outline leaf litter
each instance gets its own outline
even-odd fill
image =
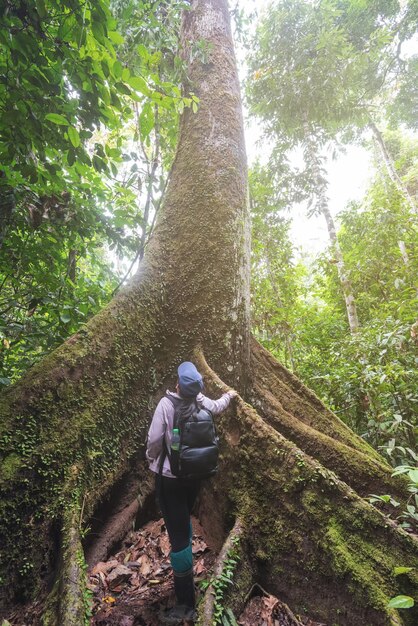
[[[124,540],[121,550],[107,560],[96,563],[89,571],[87,586],[92,595],[92,611],[91,626],[160,626],[159,615],[161,611],[175,604],[170,559],[170,545],[163,519],[150,522],[137,531],[131,531]],[[233,616],[229,610],[230,624],[241,626],[327,626],[302,616],[295,616],[285,604],[275,597],[270,595],[256,584],[250,594],[244,610],[240,616]],[[198,520],[193,518],[193,530],[192,547],[194,558],[194,574],[198,592],[197,601],[203,598],[203,593],[199,591],[199,584],[210,580],[216,555],[206,543],[204,531]],[[42,625],[43,601],[39,600],[17,609],[3,622],[11,626],[38,626]]]
[[[90,570],[88,578],[88,589],[92,592],[93,600],[91,626],[158,626],[160,610],[175,605],[170,558],[170,544],[162,519],[150,522],[137,531],[128,533],[121,550],[114,555],[106,562],[99,562]],[[196,584],[208,579],[216,557],[215,553],[210,550],[204,538],[204,532],[198,520],[193,517],[193,530],[192,547],[194,558],[194,572]]]
[[[158,626],[160,611],[175,605],[170,558],[170,545],[163,519],[150,522],[137,531],[131,531],[127,536],[120,551],[110,557],[108,561],[98,563],[90,570],[87,585],[92,594],[93,600],[91,626]],[[249,599],[243,612],[235,621],[240,626],[327,626],[299,616],[295,617],[285,604],[256,585],[260,592]],[[196,585],[209,580],[216,555],[206,543],[203,529],[198,520],[193,518],[193,527],[192,548],[194,559],[194,572]],[[204,596],[198,592],[197,602]]]

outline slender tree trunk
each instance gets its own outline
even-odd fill
[[[77,250],[73,249],[70,249],[68,255],[67,275],[74,284],[76,280],[77,266]]]
[[[327,193],[327,182],[323,175],[316,147],[311,137],[307,121],[305,124],[305,141],[307,158],[307,162],[311,168],[316,186],[316,200],[315,209],[317,213],[321,213],[324,217],[326,222],[329,236],[336,262],[339,277],[345,301],[347,316],[351,333],[354,334],[359,330],[359,323],[354,294],[338,239],[334,220],[330,211]]]
[[[336,231],[334,220],[327,204],[324,204],[322,208],[322,213],[326,221],[328,232],[335,256],[340,282],[343,290],[350,330],[353,335],[359,330],[359,324],[356,305],[353,291],[339,243]]]
[[[373,133],[373,135],[380,149],[381,154],[385,163],[388,174],[393,183],[399,192],[401,196],[403,196],[407,203],[410,209],[414,214],[418,213],[418,206],[410,194],[406,186],[398,175],[392,158],[387,148],[382,134],[372,119],[370,119],[369,126]]]
[[[406,247],[405,242],[399,239],[398,244],[403,261],[406,266],[409,266],[409,256]]]
[[[329,624],[381,626],[412,625],[418,616],[415,608],[401,614],[387,606],[389,597],[403,591],[418,599],[418,543],[363,499],[369,492],[394,494],[403,502],[407,496],[404,479],[391,477],[391,470],[381,457],[322,405],[312,393],[255,342],[250,343],[248,331],[248,250],[245,158],[239,95],[226,0],[193,0],[183,22],[183,42],[206,40],[210,43],[207,64],[194,57],[188,74],[201,103],[197,115],[188,110],[182,119],[179,145],[170,183],[155,232],[137,275],[117,297],[78,333],[31,370],[1,397],[1,511],[2,579],[7,583],[1,601],[21,600],[34,590],[40,599],[49,590],[43,618],[44,625],[79,626],[85,621],[81,529],[90,519],[111,516],[116,496],[131,491],[132,501],[120,517],[120,529],[129,527],[129,516],[142,513],[134,493],[143,502],[149,492],[149,472],[134,456],[142,451],[152,405],[174,379],[179,360],[192,358],[203,373],[208,396],[226,389],[225,379],[246,393],[218,421],[222,445],[220,474],[206,486],[199,508],[200,519],[221,547],[225,538],[237,538],[239,555],[232,594],[223,601],[238,611],[255,581],[287,601],[295,611],[308,613]],[[207,596],[200,623],[213,625],[213,604]],[[413,569],[394,580],[393,567],[406,565]],[[90,554],[101,553],[93,544]],[[95,544],[103,539],[98,529]],[[227,552],[220,553],[220,568]]]

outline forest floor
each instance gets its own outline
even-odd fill
[[[170,559],[170,546],[163,519],[151,521],[138,530],[128,533],[119,551],[106,560],[97,563],[88,571],[88,587],[92,596],[92,609],[91,626],[158,626],[162,623],[159,618],[161,612],[175,604]],[[294,615],[287,605],[256,585],[248,595],[248,600],[242,614],[222,623],[241,626],[327,626],[322,623],[315,622],[307,616]],[[194,559],[194,572],[198,603],[203,599],[204,593],[210,582],[212,569],[217,556],[216,552],[211,549],[203,528],[197,518],[192,517],[193,531],[192,547]],[[22,607],[2,622],[2,626],[39,626],[42,622],[43,601],[39,600],[29,606]]]
[[[175,601],[169,555],[170,546],[163,520],[159,519],[148,523],[138,531],[129,533],[125,540],[121,549],[106,562],[100,562],[90,569],[88,586],[93,595],[93,613],[90,626],[160,626],[159,614],[166,608],[173,606]],[[234,619],[239,626],[327,626],[313,621],[305,616],[295,616],[287,606],[278,599],[266,593],[260,587],[255,587],[242,614]],[[207,544],[204,531],[197,519],[193,517],[193,535],[192,546],[194,558],[194,567],[195,581],[198,593],[197,601],[203,598],[203,591],[208,585],[216,555]]]

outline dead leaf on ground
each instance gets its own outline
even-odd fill
[[[91,575],[95,575],[101,573],[107,574],[110,570],[114,568],[118,565],[118,561],[116,559],[112,559],[106,562],[101,561],[96,564],[92,569],[91,571]]]
[[[145,554],[139,559],[140,566],[139,570],[142,576],[146,578],[148,577],[151,572],[153,568],[151,559]]]
[[[193,554],[198,554],[206,551],[208,548],[207,544],[201,539],[197,537],[193,539],[192,546],[192,550]]]
[[[167,534],[161,534],[159,541],[159,546],[160,550],[164,557],[168,557],[170,553],[171,549],[170,542]]]
[[[114,590],[118,587],[123,583],[129,580],[133,573],[131,569],[123,565],[119,564],[116,568],[114,568],[107,578],[107,582],[110,588]]]

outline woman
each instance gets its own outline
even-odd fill
[[[191,512],[200,486],[201,479],[178,478],[171,473],[170,460],[166,451],[171,449],[175,410],[175,406],[183,400],[186,405],[196,402],[198,406],[208,410],[215,416],[227,408],[232,398],[238,394],[233,389],[225,393],[215,402],[202,394],[203,384],[202,377],[192,362],[183,362],[178,369],[178,380],[175,392],[167,391],[165,396],[161,399],[155,411],[148,434],[146,455],[151,469],[156,475],[156,492],[171,544],[170,558],[174,576],[174,586],[177,605],[160,617],[165,624],[180,624],[183,620],[192,621],[195,617],[195,597],[193,576]]]

